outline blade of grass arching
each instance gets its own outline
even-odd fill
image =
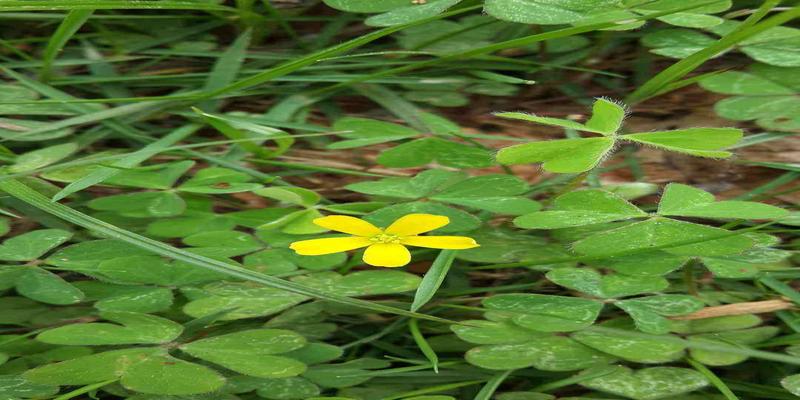
[[[797,290],[785,283],[773,277],[767,274],[758,280],[758,281],[765,286],[766,286],[774,291],[779,294],[786,297],[790,300],[796,304],[800,305],[800,294]]]
[[[705,377],[711,384],[719,390],[726,400],[740,400],[727,385],[715,374],[703,364],[689,357],[685,361]]]
[[[211,71],[203,87],[203,92],[208,92],[216,90],[226,86],[233,82],[236,78],[240,71],[246,56],[247,49],[250,44],[252,36],[252,31],[248,29],[239,36],[230,46],[227,50],[220,54]],[[213,111],[219,107],[220,100],[210,100],[200,103],[197,107],[205,111]]]
[[[625,100],[626,104],[631,105],[645,100],[659,93],[663,93],[662,89],[686,75],[710,59],[744,40],[773,27],[779,26],[800,16],[800,7],[794,7],[762,22],[758,23],[781,0],[767,0],[751,15],[735,29],[721,38],[713,44],[677,62],[650,79],[628,96]]]
[[[489,54],[510,48],[523,47],[535,43],[547,40],[573,36],[580,34],[614,27],[624,22],[643,20],[648,20],[671,14],[690,10],[708,5],[714,4],[717,0],[712,0],[660,12],[612,21],[591,24],[555,30],[500,42],[494,44],[454,53],[444,55],[436,59],[418,62],[395,68],[384,70],[355,79],[309,92],[310,95],[317,95],[332,92],[359,83],[386,76],[394,75],[422,68],[433,66],[451,61],[456,61]]]
[[[306,49],[307,45],[292,27],[280,12],[279,10],[272,5],[270,0],[262,0],[263,7],[268,15],[273,18],[285,33],[293,40],[295,44],[301,48]]]
[[[474,400],[490,400],[497,389],[514,370],[508,370],[499,373],[495,375],[488,381],[484,385],[474,398]]]
[[[94,9],[82,9],[80,10],[74,10],[69,12],[50,38],[43,53],[42,62],[42,67],[39,74],[39,79],[43,81],[47,81],[51,75],[53,62],[61,51],[64,46],[70,39],[83,25],[93,13]]]
[[[796,181],[800,176],[800,172],[796,171],[789,171],[766,183],[755,188],[732,199],[733,200],[750,200],[760,198],[770,198],[769,192],[780,187]]]
[[[100,183],[116,175],[126,168],[131,168],[136,166],[162,151],[166,148],[188,137],[199,129],[199,125],[186,125],[178,129],[158,140],[147,145],[141,149],[111,164],[114,168],[102,167],[79,179],[69,184],[52,197],[52,201],[57,201],[79,191]]]
[[[85,104],[78,102],[70,102],[74,97],[64,92],[37,81],[32,80],[12,70],[0,66],[0,71],[4,72],[25,86],[30,88],[47,97],[54,99],[56,103],[63,104],[68,108],[72,109],[78,112],[86,113],[104,109],[100,104]],[[192,150],[185,150],[185,152],[191,156],[209,161],[214,164],[242,172],[261,180],[268,181],[275,178],[270,175],[244,166],[238,163]],[[130,126],[112,118],[100,121],[103,126],[126,137],[141,143],[149,143],[153,140]],[[281,184],[281,181],[275,181],[274,184]]]
[[[107,78],[111,79],[119,76],[113,64],[108,59],[104,57],[102,53],[88,41],[83,41],[82,45],[85,58],[91,62],[87,67],[93,78],[98,79]],[[101,92],[108,97],[130,97],[134,95],[126,86],[110,83],[99,85]]]
[[[22,137],[40,134],[75,126],[82,125],[119,117],[135,114],[149,110],[154,110],[163,106],[163,102],[144,102],[142,103],[135,103],[107,109],[57,121],[38,128],[33,129],[22,132],[18,135],[11,137],[0,139],[0,142],[12,140],[17,140]]]
[[[361,46],[404,29],[477,9],[481,8],[480,4],[426,18],[409,23],[386,28],[366,34],[348,41],[284,63],[264,71],[254,76],[246,78],[216,90],[204,93],[203,97],[212,98],[224,94],[249,88],[269,81],[277,77],[285,75],[315,63],[323,59],[340,54],[347,51]]]
[[[218,260],[173,247],[167,244],[128,231],[89,216],[62,204],[51,201],[46,197],[17,180],[0,181],[0,190],[19,200],[59,218],[110,238],[122,241],[159,255],[173,259],[183,261],[196,266],[248,281],[259,283],[272,288],[283,290],[301,295],[368,310],[451,324],[457,322],[441,318],[408,311],[374,302],[342,296],[250,270]]]
[[[411,103],[387,88],[376,84],[363,84],[354,86],[353,89],[359,94],[377,103],[403,120],[412,127],[417,130],[424,132],[431,131],[420,117],[421,110]]]
[[[798,133],[788,132],[765,132],[761,133],[755,134],[745,136],[741,141],[734,145],[727,148],[728,150],[742,148],[757,144],[763,143],[771,141],[778,140],[789,137],[798,135]]]
[[[430,362],[434,372],[438,374],[439,370],[439,359],[437,355],[425,338],[419,328],[418,319],[410,319],[408,323],[409,329],[415,342],[422,353]]]
[[[61,0],[57,1],[49,0],[4,0],[0,5],[0,11],[45,11],[68,10],[107,9],[144,9],[148,10],[159,9],[222,11],[235,11],[235,9],[209,2],[186,1],[174,0],[139,0],[135,1],[125,0]]]
[[[429,269],[424,276],[422,281],[415,294],[410,310],[416,312],[433,298],[443,282],[455,258],[455,251],[451,250],[442,250],[436,258]]]

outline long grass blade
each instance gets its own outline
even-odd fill
[[[415,312],[430,301],[433,298],[443,282],[455,258],[455,251],[451,250],[442,250],[432,264],[431,267],[425,275],[420,285],[415,294],[410,310]]]
[[[94,9],[82,9],[70,11],[54,33],[50,38],[43,54],[42,65],[39,76],[42,81],[48,80],[52,72],[52,67],[54,61],[65,45],[76,32],[80,29],[93,13]]]
[[[738,27],[713,44],[677,62],[650,79],[627,97],[624,103],[631,105],[640,102],[657,94],[664,93],[663,89],[697,68],[708,60],[748,38],[769,29],[783,24],[796,18],[800,17],[800,7],[795,7],[760,23],[755,23],[765,16],[780,0],[768,0],[753,14]]]

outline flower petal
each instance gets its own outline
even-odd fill
[[[385,229],[386,233],[399,235],[402,236],[411,236],[430,231],[446,225],[449,223],[449,218],[445,216],[426,214],[408,214],[398,219]]]
[[[409,236],[401,239],[401,243],[405,245],[430,248],[443,249],[467,249],[477,247],[479,246],[474,239],[468,237],[458,236]]]
[[[381,229],[375,226],[370,223],[355,217],[339,215],[331,215],[331,216],[313,219],[314,224],[334,231],[341,232],[357,236],[362,236],[367,237],[377,235],[382,233]]]
[[[306,240],[291,243],[290,248],[294,250],[297,254],[304,255],[320,255],[336,253],[360,248],[368,246],[373,243],[369,239],[361,237],[339,237],[337,238],[329,238]]]
[[[398,267],[403,266],[409,263],[412,258],[408,249],[402,245],[398,244],[393,244],[377,243],[369,246],[364,253],[363,257],[363,261],[370,265],[382,267]]]

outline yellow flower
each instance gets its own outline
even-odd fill
[[[409,214],[398,219],[385,229],[378,228],[370,223],[354,217],[338,215],[327,216],[313,220],[314,224],[332,230],[353,235],[349,237],[326,238],[300,241],[291,244],[290,248],[300,255],[321,255],[342,252],[367,247],[362,260],[369,265],[383,267],[399,267],[408,264],[411,258],[410,251],[404,246],[411,246],[442,249],[467,249],[480,246],[472,238],[460,236],[418,236],[419,234],[431,231],[449,224],[449,217],[429,214]]]

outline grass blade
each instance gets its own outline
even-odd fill
[[[443,282],[455,258],[455,251],[451,250],[442,250],[434,261],[431,267],[425,275],[420,285],[415,294],[410,310],[415,312],[432,299]]]
[[[134,167],[158,153],[187,137],[199,129],[198,125],[188,125],[177,129],[171,133],[139,150],[128,155],[112,164],[115,168],[102,167],[79,179],[69,184],[52,197],[52,201],[57,201],[79,191],[100,183],[118,174],[125,168],[130,168]]]
[[[224,94],[249,88],[269,81],[277,77],[283,76],[305,67],[316,63],[322,60],[361,46],[404,29],[426,23],[431,21],[445,18],[477,9],[482,6],[473,6],[408,23],[378,30],[348,41],[284,63],[247,78],[210,92],[205,92],[204,97],[211,98]]]
[[[57,1],[49,0],[4,0],[0,7],[0,11],[39,11],[113,9],[144,9],[148,10],[159,9],[196,10],[236,11],[234,9],[209,2],[184,1],[176,0],[139,0],[135,1],[125,0],[61,0]]]
[[[701,363],[691,358],[687,358],[686,360],[692,367],[703,375],[710,382],[722,393],[726,400],[740,400],[727,385],[707,367]]]
[[[486,383],[476,395],[473,400],[490,400],[497,389],[514,370],[508,370],[500,373],[494,376],[488,381]]]
[[[776,5],[781,1],[778,0],[768,0],[753,14],[738,27],[713,44],[677,62],[650,79],[627,97],[624,103],[631,105],[645,100],[657,94],[664,93],[663,89],[668,85],[684,76],[715,56],[742,41],[766,30],[783,24],[795,18],[800,17],[800,8],[796,7],[775,16],[759,24],[755,24]]]
[[[246,56],[247,49],[250,44],[252,36],[252,30],[247,30],[238,37],[225,52],[221,53],[214,65],[203,87],[203,91],[208,92],[222,88],[234,82],[241,69]],[[198,105],[198,108],[207,111],[217,109],[220,100],[209,100]]]
[[[266,286],[310,297],[374,311],[399,315],[449,324],[454,322],[446,319],[413,312],[368,301],[341,296],[312,288],[276,277],[263,274],[217,260],[176,248],[161,242],[134,233],[89,216],[62,204],[51,201],[46,197],[17,180],[5,180],[0,183],[0,190],[30,205],[66,221],[111,238],[125,242],[162,256],[186,262],[193,265],[241,279],[262,284]]]
[[[43,54],[42,66],[39,76],[40,80],[47,81],[51,75],[53,63],[56,58],[70,38],[78,31],[94,12],[93,9],[72,10],[68,13],[48,42]]]
[[[420,350],[430,362],[435,372],[438,373],[439,359],[433,348],[429,344],[419,329],[418,320],[412,318],[409,322],[409,329],[415,342]]]

